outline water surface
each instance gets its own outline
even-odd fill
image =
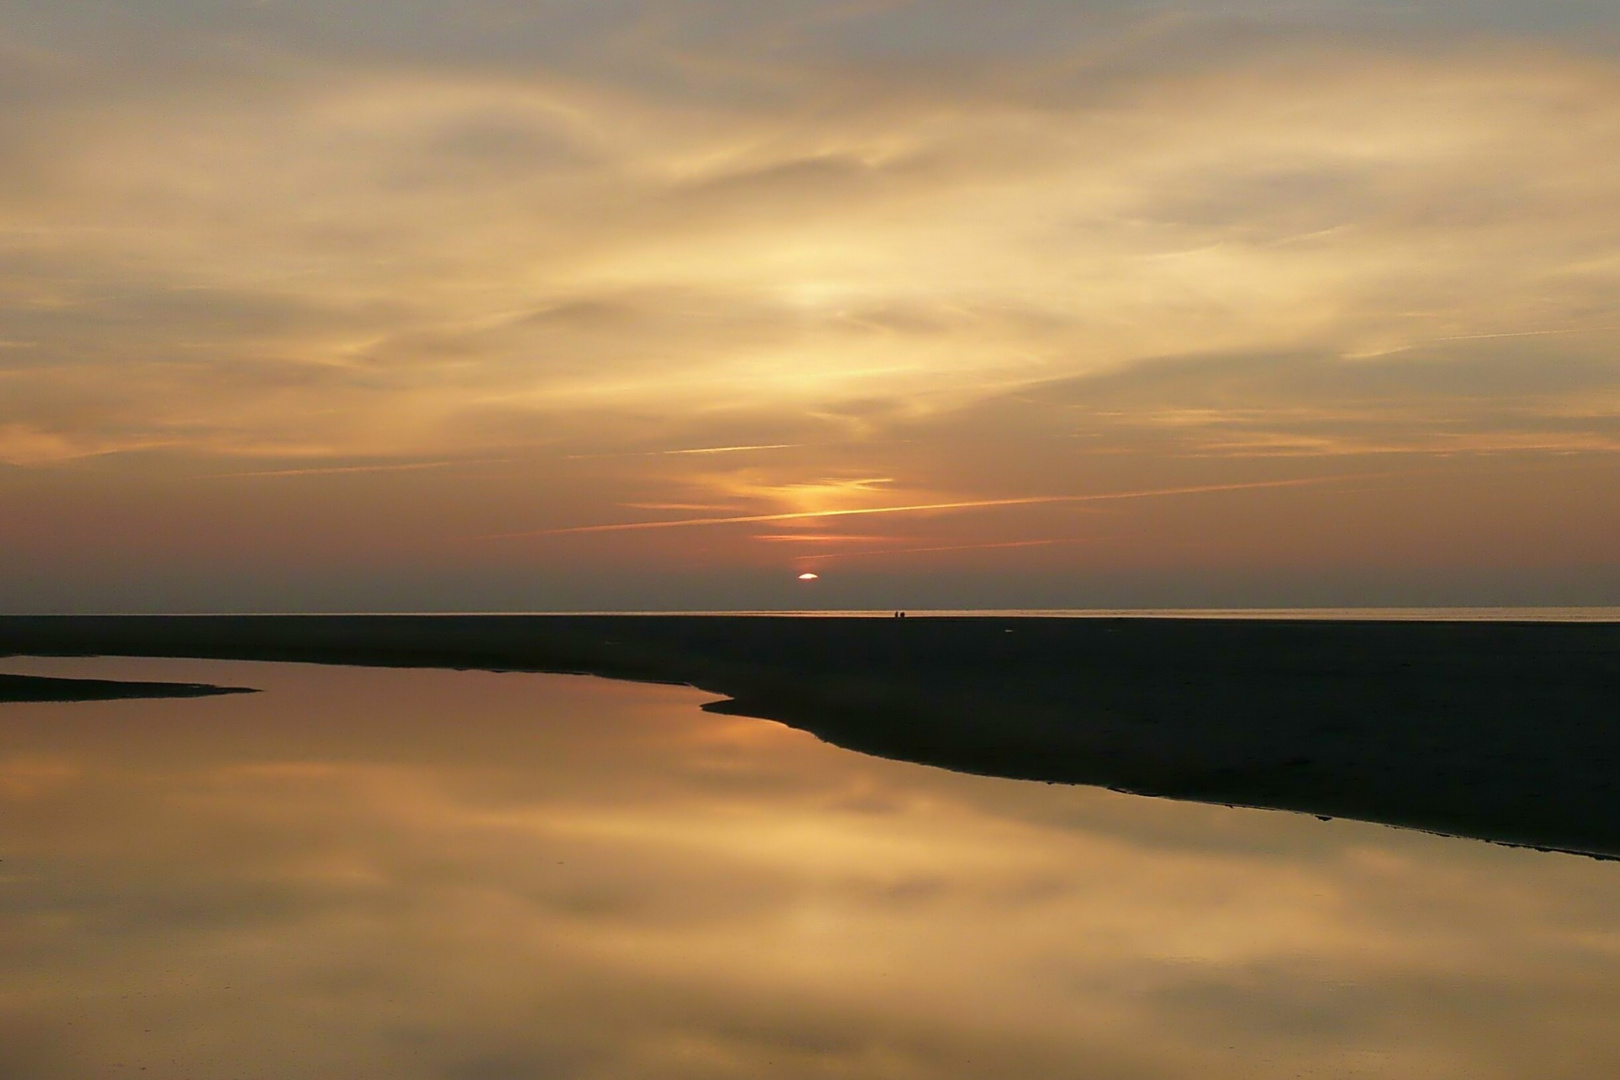
[[[499,1078],[1592,1077],[1620,1069],[1620,865],[1365,825],[963,775],[851,754],[774,723],[703,714],[700,691],[562,676],[161,660],[12,660],[4,669],[33,674],[254,685],[266,693],[228,698],[0,705],[0,1077],[25,1080],[110,1076],[165,1078]]]

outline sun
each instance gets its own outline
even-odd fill
[[[804,582],[811,582],[819,579],[819,575],[812,572],[806,572],[798,575],[798,580]]]

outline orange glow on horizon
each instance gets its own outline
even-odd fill
[[[1216,11],[1203,0],[1173,0],[1164,12],[1010,0],[991,35],[976,5],[844,4],[825,21],[781,0],[621,5],[578,20],[550,2],[515,23],[475,0],[451,42],[427,0],[364,49],[339,29],[379,17],[352,0],[250,12],[228,4],[194,26],[161,18],[180,66],[137,43],[134,23],[87,35],[72,6],[51,5],[5,40],[12,81],[0,214],[10,236],[0,310],[0,561],[33,569],[0,582],[0,608],[19,611],[336,606],[749,607],[783,601],[795,558],[851,558],[865,574],[1000,604],[998,583],[1028,577],[1006,604],[1114,602],[1119,571],[1141,572],[1143,603],[1440,602],[1620,602],[1620,323],[1609,297],[1620,296],[1620,54],[1592,45],[1620,33],[1620,11],[1589,5],[1579,33],[1527,0],[1475,5],[1413,0],[1423,48],[1396,14],[1325,0],[1281,34],[1264,18],[1189,41]]]

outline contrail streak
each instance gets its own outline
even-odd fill
[[[787,521],[902,513],[960,510],[1028,505],[1095,502],[1220,492],[1304,486],[1351,478],[1338,476],[1194,486],[1066,496],[1037,496],[982,500],[971,500],[909,505],[750,515],[692,518],[658,521],[602,524],[489,535],[480,539],[510,539],[562,535]]]
[[[759,451],[802,447],[805,444],[757,444],[745,445],[659,450],[635,452],[621,452],[598,454],[574,454],[566,455],[565,460],[583,460],[619,457],[656,456],[710,455],[751,451]]]
[[[204,478],[211,479],[300,476],[372,472],[415,471],[443,468],[458,464],[470,464],[475,462],[446,460],[420,463],[386,464],[303,468],[211,474]]]
[[[1596,327],[1583,327],[1529,330],[1525,331],[1482,333],[1433,337],[1422,339],[1419,343],[1541,336],[1567,335],[1574,334],[1608,332],[1620,330],[1620,326],[1600,326]]]
[[[757,445],[745,445],[665,450],[656,453],[668,456],[679,455],[698,455],[791,448],[798,447],[803,444],[761,444]]]

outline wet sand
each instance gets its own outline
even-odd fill
[[[1620,624],[1371,622],[956,617],[888,619],[739,616],[380,616],[28,617],[0,617],[0,653],[209,657],[370,665],[571,672],[693,685],[726,698],[711,710],[778,720],[850,749],[963,771],[1360,819],[1536,847],[1620,857]]]

